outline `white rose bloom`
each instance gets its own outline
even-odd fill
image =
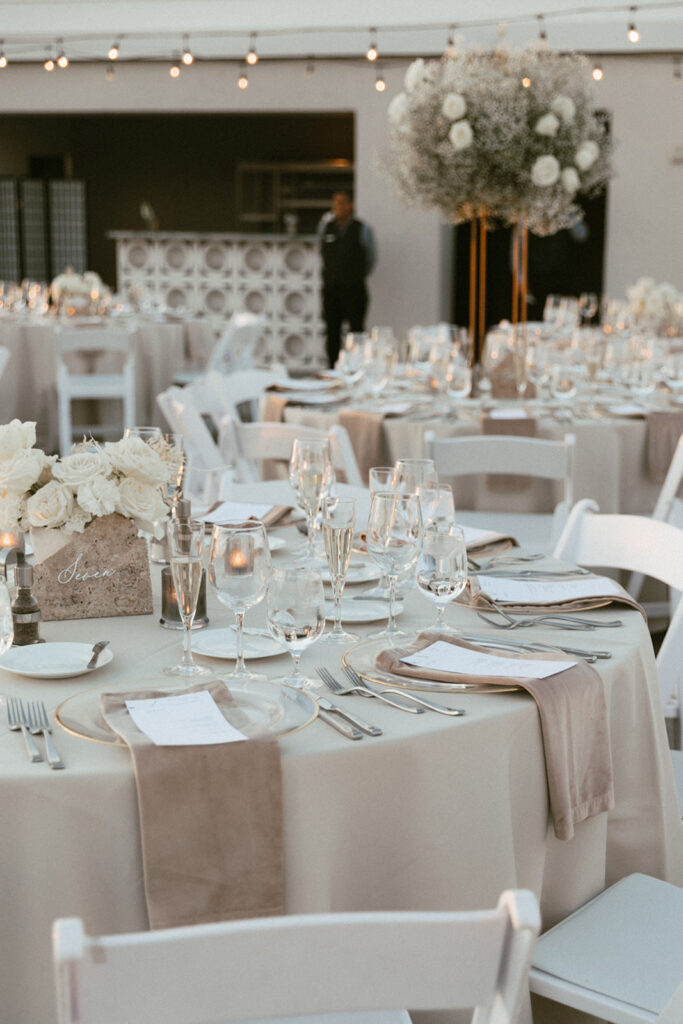
[[[565,125],[571,124],[574,120],[576,111],[576,107],[574,102],[571,98],[564,95],[557,95],[551,104],[551,111],[556,114]]]
[[[13,533],[15,533],[21,530],[21,519],[25,513],[26,503],[23,495],[7,492],[0,497],[0,529]]]
[[[169,466],[164,463],[159,454],[140,438],[136,437],[130,437],[117,442],[108,442],[105,446],[106,453],[109,457],[114,468],[126,476],[131,477],[151,485],[161,485],[167,483],[169,479]]]
[[[51,527],[55,528],[63,526],[72,514],[74,503],[72,491],[68,486],[57,481],[51,481],[27,499],[25,520],[32,527]]]
[[[155,487],[134,478],[129,477],[122,480],[119,485],[118,511],[126,517],[135,520],[139,528],[151,532],[159,532],[154,530],[154,524],[165,521],[168,514],[168,509],[159,490]],[[160,535],[163,536],[163,528]]]
[[[561,183],[567,193],[571,195],[575,194],[579,187],[580,183],[580,179],[578,173],[574,167],[567,167],[562,170],[561,175]]]
[[[550,187],[558,181],[560,174],[560,165],[557,159],[551,155],[545,155],[537,158],[531,170],[531,178],[534,185],[541,187]]]
[[[0,462],[9,459],[18,450],[31,448],[36,442],[36,422],[27,422],[23,423],[18,419],[13,419],[9,424],[0,425]]]
[[[472,144],[473,138],[472,128],[467,120],[455,121],[448,134],[448,138],[456,151],[464,150]]]
[[[541,136],[554,137],[560,126],[560,122],[554,113],[547,113],[537,120],[534,131]]]
[[[39,479],[49,460],[41,449],[24,448],[15,452],[13,456],[5,461],[0,462],[0,488],[18,492],[28,491]]]
[[[405,75],[404,84],[406,92],[410,92],[427,79],[427,71],[425,62],[422,58],[418,58],[409,65]]]
[[[402,92],[394,96],[389,105],[388,112],[389,121],[394,124],[399,124],[405,120],[409,111],[409,103],[406,93]]]
[[[77,505],[74,505],[70,516],[64,525],[63,529],[65,533],[69,534],[78,533],[82,533],[87,525],[91,522],[92,516],[85,510]]]
[[[592,140],[587,140],[580,145],[575,154],[574,161],[577,167],[581,170],[586,171],[595,163],[599,155],[599,148],[596,142]]]
[[[53,477],[75,488],[96,476],[109,473],[111,469],[111,461],[102,450],[95,451],[79,452],[63,457],[53,468]]]
[[[447,118],[451,120],[458,120],[464,117],[467,107],[464,97],[458,93],[448,93],[443,100],[442,109],[442,114]]]
[[[119,501],[119,488],[116,482],[103,475],[97,475],[79,485],[77,492],[77,499],[79,506],[87,512],[90,517],[105,516],[116,511]]]

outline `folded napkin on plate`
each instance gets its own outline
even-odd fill
[[[370,467],[387,465],[388,455],[388,450],[384,433],[384,413],[361,410],[340,410],[338,417],[338,424],[345,428],[348,434],[355,454],[362,479],[367,482]]]
[[[465,595],[474,606],[494,609],[498,604],[510,611],[529,613],[541,611],[576,611],[587,610],[613,603],[624,604],[637,610],[647,622],[646,611],[615,581],[603,576],[590,576],[554,581],[535,581],[531,579],[516,579],[508,577],[488,577],[474,574],[468,581]]]
[[[481,430],[483,435],[497,435],[527,437],[534,438],[537,434],[537,423],[535,419],[527,416],[513,417],[492,416],[482,413],[481,418]],[[500,492],[521,491],[526,490],[530,487],[531,479],[518,475],[499,475],[487,474],[486,479],[486,485],[489,490]]]
[[[494,676],[477,676],[475,682],[496,685],[517,684],[531,694],[539,710],[548,784],[550,807],[553,818],[555,835],[560,839],[572,839],[575,825],[592,816],[614,808],[611,753],[606,701],[602,679],[596,671],[584,662],[570,663],[566,669],[542,679]],[[409,648],[383,650],[376,659],[378,668],[395,675],[453,683],[474,682],[475,677],[462,675],[457,672],[458,650],[465,649],[496,657],[489,649],[446,635],[423,632]],[[453,672],[404,664],[401,659],[425,649],[437,641],[442,641],[453,646]],[[526,653],[522,656],[506,653],[504,658],[526,662],[551,660],[559,662],[566,660],[563,655]]]
[[[683,410],[679,411],[657,411],[648,413],[647,417],[648,435],[647,449],[648,455],[648,466],[651,479],[660,483],[664,480],[679,439],[683,431]]]
[[[467,553],[474,556],[482,557],[492,554],[499,554],[514,547],[518,547],[519,543],[514,537],[496,532],[466,525],[462,527],[464,533]]]
[[[207,689],[228,721],[249,738],[245,741],[196,746],[156,746],[134,723],[125,701],[172,696],[171,692],[158,690],[101,694],[101,710],[108,725],[125,740],[132,754],[138,796],[145,888],[150,927],[157,928],[284,913],[284,897],[281,767],[278,743],[274,735],[252,724],[239,708],[222,681],[211,681],[181,691],[188,693]]]

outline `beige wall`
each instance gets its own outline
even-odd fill
[[[68,71],[49,74],[38,68],[13,66],[2,74],[3,108],[6,112],[184,111],[354,111],[356,127],[357,213],[372,223],[378,238],[380,260],[371,282],[370,323],[389,323],[402,332],[410,324],[432,322],[447,315],[450,266],[448,256],[448,233],[434,212],[407,209],[397,202],[380,170],[387,105],[400,88],[403,71],[397,67],[385,70],[388,87],[383,95],[374,91],[374,70],[360,63],[318,62],[314,74],[307,79],[299,62],[271,65],[263,62],[250,72],[250,87],[242,93],[236,87],[234,65],[197,64],[172,82],[164,65],[118,65],[114,83],[106,82],[102,66],[72,65]],[[604,59],[605,77],[599,88],[600,104],[612,112],[614,134],[618,144],[608,210],[606,283],[609,294],[620,295],[628,283],[645,273],[683,286],[683,268],[680,255],[683,232],[683,165],[670,162],[675,145],[683,145],[683,83],[673,79],[671,63],[635,58]],[[15,173],[16,159],[0,149],[0,173]]]

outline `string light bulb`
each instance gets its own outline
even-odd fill
[[[57,60],[57,64],[60,69],[67,69],[69,65],[69,60],[64,50],[63,45],[63,40],[59,39],[58,41],[58,45],[62,45]]]
[[[640,34],[636,26],[635,21],[636,6],[632,5],[630,8],[631,16],[631,20],[629,23],[627,36],[629,41],[630,42],[635,45],[640,41]]]
[[[172,63],[169,69],[169,74],[171,78],[176,79],[180,76],[181,70],[179,63],[176,61]]]
[[[523,88],[527,89],[529,88],[531,84],[531,80],[528,76],[524,76],[521,80],[521,85],[522,83]]]
[[[377,92],[381,93],[386,90],[386,82],[381,72],[378,72],[377,77],[375,83],[375,88]]]
[[[248,76],[246,70],[242,69],[238,78],[237,83],[239,89],[244,90],[248,88]]]
[[[596,63],[593,68],[592,73],[592,78],[597,82],[602,81],[604,76],[604,72],[602,67],[600,63]]]
[[[369,46],[366,52],[366,59],[371,62],[376,61],[378,57],[378,50],[376,40],[376,34],[377,30],[371,27],[370,32],[371,38]]]
[[[49,72],[54,71],[55,67],[55,63],[54,59],[50,56],[48,56],[43,65],[44,69]]]
[[[4,51],[4,40],[0,40],[0,69],[3,69],[7,67],[8,61]]]
[[[183,64],[186,66],[191,66],[195,60],[189,46],[189,39],[186,34],[183,38],[183,50],[181,59]]]
[[[118,40],[115,40],[109,50],[107,56],[109,61],[116,61],[119,56],[119,44]]]
[[[542,42],[547,42],[547,32],[545,27],[544,14],[538,14],[537,18],[539,26],[539,40]]]
[[[251,66],[257,65],[259,58],[256,49],[256,33],[252,33],[250,40],[250,48],[245,58],[247,63]]]

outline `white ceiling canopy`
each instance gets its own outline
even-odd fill
[[[48,52],[63,47],[71,60],[104,60],[114,41],[119,45],[121,60],[148,60],[177,58],[188,45],[197,59],[241,59],[249,48],[252,35],[260,58],[363,58],[372,38],[376,43],[381,57],[441,54],[451,34],[486,47],[494,45],[502,30],[512,43],[523,44],[545,33],[550,47],[604,54],[642,51],[683,52],[683,0],[651,0],[635,5],[615,0],[585,0],[572,7],[571,0],[487,0],[431,0],[420,6],[412,0],[345,0],[344,5],[323,4],[320,0],[206,0],[50,0],[23,0],[0,2],[3,48],[10,62],[44,60]],[[641,36],[637,46],[627,40],[627,29],[633,21]]]

